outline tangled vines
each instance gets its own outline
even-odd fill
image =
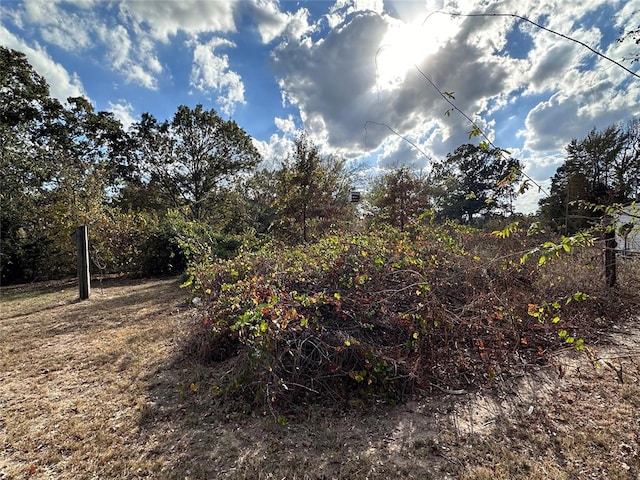
[[[390,228],[373,234],[328,236],[316,244],[289,249],[274,244],[254,253],[243,253],[235,259],[214,263],[204,262],[194,268],[199,295],[203,298],[203,321],[199,334],[207,352],[203,356],[215,362],[236,361],[236,373],[214,389],[218,395],[241,396],[251,405],[266,404],[271,408],[289,408],[302,403],[355,401],[397,403],[418,392],[432,391],[461,392],[513,374],[524,366],[547,361],[548,353],[568,344],[582,345],[578,335],[587,335],[594,316],[602,316],[604,296],[576,291],[572,281],[579,271],[593,276],[584,257],[568,255],[543,268],[532,262],[520,263],[518,255],[507,255],[504,250],[521,251],[536,241],[524,236],[501,240],[461,226],[414,225],[405,233]],[[558,272],[567,272],[568,265],[577,271],[569,278],[562,279]]]

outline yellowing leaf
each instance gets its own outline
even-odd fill
[[[198,384],[192,383],[191,382],[190,387],[190,388],[192,392],[196,392],[200,389],[199,388]]]

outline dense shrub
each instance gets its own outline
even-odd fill
[[[212,386],[217,395],[242,395],[248,403],[287,407],[305,401],[402,401],[416,391],[466,389],[503,377],[527,364],[545,363],[548,350],[569,343],[581,346],[576,318],[588,319],[597,297],[589,291],[577,291],[566,277],[550,283],[546,270],[566,261],[583,270],[588,267],[566,255],[540,266],[534,261],[520,263],[520,254],[510,255],[503,249],[497,257],[495,248],[480,249],[482,243],[492,246],[508,243],[514,252],[526,251],[529,240],[523,232],[513,231],[507,240],[454,224],[442,226],[417,224],[403,232],[390,228],[361,235],[347,234],[328,236],[316,243],[287,250],[273,243],[256,252],[241,252],[235,259],[199,263],[192,271],[196,295],[203,299],[203,320],[196,334],[200,357],[213,362],[234,361],[235,369],[222,384]],[[571,332],[563,322],[564,317],[572,319]]]

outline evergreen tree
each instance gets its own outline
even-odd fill
[[[544,221],[564,233],[573,233],[591,224],[598,215],[584,204],[610,205],[616,203],[624,203],[638,199],[638,179],[640,175],[640,122],[635,120],[623,125],[612,125],[601,131],[594,129],[582,140],[573,139],[566,147],[567,156],[564,163],[558,169],[552,179],[549,197],[541,199],[539,203],[541,216]]]

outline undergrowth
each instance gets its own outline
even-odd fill
[[[563,347],[583,348],[585,342],[598,341],[604,326],[637,299],[632,287],[611,291],[603,287],[599,248],[564,249],[545,262],[520,261],[524,253],[532,251],[540,239],[515,229],[505,238],[455,224],[416,223],[403,232],[389,227],[361,234],[344,233],[327,236],[316,243],[293,247],[270,243],[258,251],[243,251],[234,259],[215,261],[203,258],[191,267],[192,285],[202,304],[202,321],[193,333],[191,349],[202,362],[233,362],[226,375],[210,385],[214,397],[242,399],[241,405],[285,411],[307,403],[396,403],[418,394],[471,390],[520,373],[527,365],[547,363],[549,354]]]

